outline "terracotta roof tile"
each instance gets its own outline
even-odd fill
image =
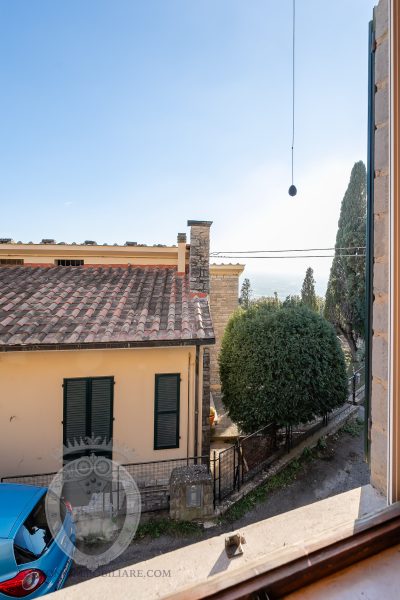
[[[115,346],[134,342],[138,344],[185,340],[213,341],[214,335],[207,298],[189,293],[188,276],[177,275],[175,268],[133,267],[32,267],[14,266],[0,269],[0,350],[57,345],[111,344]]]

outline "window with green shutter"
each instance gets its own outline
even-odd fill
[[[113,399],[114,377],[99,377],[97,378],[83,378],[65,379],[63,384],[64,392],[63,437],[64,445],[72,444],[86,437],[100,437],[102,442],[106,441],[111,443],[112,437],[113,411]],[[86,453],[83,451],[77,454],[68,454],[67,459],[73,460]],[[103,455],[111,458],[111,451],[100,451],[95,454]]]
[[[155,377],[155,405],[154,428],[154,449],[170,449],[179,447],[179,419],[180,397],[180,374],[157,374]]]

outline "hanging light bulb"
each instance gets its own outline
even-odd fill
[[[295,128],[295,0],[293,0],[293,16],[292,21],[293,25],[292,44],[292,135],[291,158],[292,183],[288,190],[289,196],[294,197],[297,193],[297,189],[294,183],[294,150]]]

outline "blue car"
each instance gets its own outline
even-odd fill
[[[60,516],[61,522],[54,539],[46,520],[45,503],[47,489],[28,485],[0,483],[0,599],[10,599],[10,597],[21,597],[36,598],[61,588],[65,582],[73,560],[61,547],[70,549],[75,540],[75,534],[71,506],[60,500]]]

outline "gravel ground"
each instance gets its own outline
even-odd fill
[[[243,517],[232,523],[224,523],[188,537],[173,537],[164,535],[154,539],[147,538],[133,542],[123,554],[114,561],[105,567],[103,572],[111,571],[140,562],[198,541],[231,531],[290,510],[303,506],[369,483],[369,471],[363,457],[363,434],[354,437],[346,433],[340,433],[329,438],[325,449],[319,453],[319,457],[302,465],[295,480],[284,488],[271,492],[266,500],[252,509]],[[66,585],[71,585],[94,576],[99,573],[92,573],[74,564]]]

